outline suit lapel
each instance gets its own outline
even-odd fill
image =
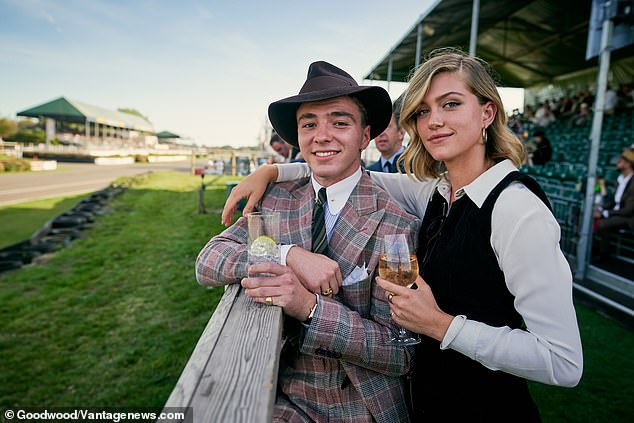
[[[305,249],[311,251],[312,237],[311,229],[312,225],[312,217],[313,207],[315,200],[315,193],[309,178],[307,183],[299,189],[294,191],[293,194],[298,199],[300,204],[299,211],[299,229],[298,233],[300,240],[300,245]]]
[[[372,236],[375,232],[384,215],[384,210],[377,210],[377,200],[373,185],[365,172],[364,172],[358,185],[352,192],[341,213],[337,222],[329,244],[330,256],[339,263],[344,279],[349,275],[356,266],[364,264],[361,255]]]

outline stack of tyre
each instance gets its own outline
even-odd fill
[[[123,188],[110,186],[87,197],[82,200],[70,210],[59,215],[48,222],[28,240],[0,249],[0,272],[17,269],[31,262],[40,255],[54,252],[69,245],[74,239],[82,237],[83,231],[90,228],[96,217],[103,214],[108,201],[121,192]]]

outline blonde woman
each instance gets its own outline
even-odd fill
[[[540,421],[539,413],[528,391],[526,380],[571,387],[579,382],[582,372],[582,348],[572,298],[572,275],[568,264],[559,247],[560,229],[539,186],[516,170],[525,157],[522,145],[507,127],[504,109],[493,79],[484,63],[459,51],[445,49],[434,53],[414,72],[404,99],[400,120],[411,139],[402,158],[408,175],[371,172],[371,177],[409,212],[423,219],[417,253],[420,269],[416,290],[404,288],[376,278],[388,294],[393,318],[397,324],[423,336],[416,353],[411,389],[414,419],[495,422]],[[250,208],[264,190],[265,181],[294,179],[310,173],[302,164],[266,168],[249,178],[228,201],[224,217],[226,222],[238,198],[249,197]]]

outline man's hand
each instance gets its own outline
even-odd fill
[[[313,293],[325,295],[332,290],[332,294],[337,295],[342,284],[342,276],[339,266],[337,262],[323,255],[310,252],[294,245],[289,251],[286,261],[287,265],[292,269],[304,287]]]
[[[263,196],[269,183],[276,181],[278,172],[276,167],[271,165],[261,167],[248,176],[236,186],[232,190],[225,203],[222,214],[221,221],[225,226],[230,226],[238,204],[243,199],[248,199],[243,211],[243,217],[254,210],[253,209]]]
[[[282,307],[285,314],[300,321],[306,320],[316,302],[316,298],[314,294],[308,291],[299,281],[292,269],[275,263],[259,263],[249,267],[249,274],[267,273],[274,276],[251,277],[243,279],[241,283],[247,296],[258,302],[267,304],[266,297],[270,297],[272,301],[268,304]]]

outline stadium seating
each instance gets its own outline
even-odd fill
[[[530,175],[538,181],[548,196],[553,206],[553,212],[561,227],[562,232],[561,248],[569,259],[576,257],[576,249],[583,209],[587,176],[589,151],[591,142],[591,122],[579,127],[572,127],[565,121],[555,121],[546,128],[545,132],[551,143],[553,151],[552,160],[541,166],[523,165],[520,170]],[[605,177],[608,188],[613,190],[619,173],[615,167],[619,154],[634,142],[634,113],[631,109],[616,114],[604,116],[597,166],[597,177]],[[623,231],[615,237],[614,242],[617,252],[617,258],[634,257],[634,249],[631,232]]]

